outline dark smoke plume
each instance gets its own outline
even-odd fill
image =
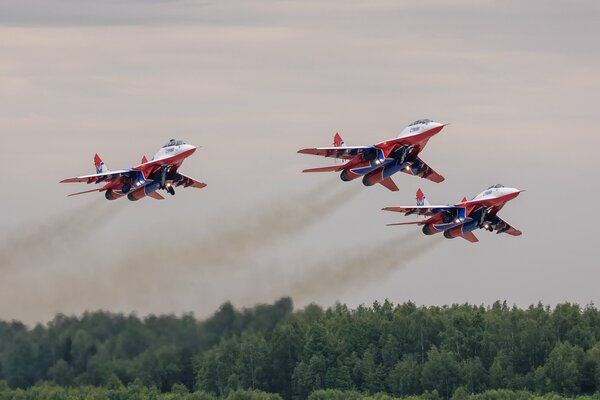
[[[269,270],[262,281],[267,288],[257,287],[254,292],[259,294],[263,291],[277,297],[285,295],[290,296],[300,303],[307,300],[313,301],[317,296],[325,294],[340,294],[347,290],[385,279],[396,270],[404,268],[417,258],[427,253],[444,241],[439,237],[429,238],[422,235],[418,232],[411,232],[369,247],[362,247],[350,250],[346,253],[337,251],[341,256],[332,255],[312,263],[299,264],[291,276],[288,270],[279,273],[275,270]],[[250,295],[244,303],[263,300],[254,298]]]
[[[152,265],[161,266],[169,270],[170,277],[177,272],[193,272],[201,268],[218,266],[221,271],[230,269],[241,256],[253,258],[255,254],[301,232],[319,221],[342,205],[354,198],[361,190],[357,186],[343,187],[328,182],[303,193],[297,193],[267,202],[236,215],[230,213],[211,224],[216,227],[211,232],[186,241],[179,245],[170,245],[158,243],[135,250],[124,258],[116,272],[118,274],[128,271],[137,274],[146,273],[153,270]],[[145,263],[138,262],[143,258]]]
[[[4,243],[0,243],[0,268],[10,267],[21,260],[28,260],[32,264],[50,258],[55,255],[74,246],[82,243],[95,232],[101,228],[115,216],[122,207],[108,207],[106,200],[97,200],[77,209],[66,212],[47,221],[42,221],[36,226],[24,227],[20,232],[11,232]]]

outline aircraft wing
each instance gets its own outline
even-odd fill
[[[298,153],[305,154],[309,154],[322,156],[331,158],[346,159],[350,159],[360,154],[367,149],[373,149],[373,146],[349,146],[337,147],[333,146],[331,147],[327,147],[309,148],[303,149],[298,151]]]
[[[439,213],[445,211],[449,211],[458,207],[447,205],[425,205],[423,206],[408,206],[386,207],[382,208],[382,210],[396,212],[405,213],[405,215],[409,215],[413,214],[431,216]]]
[[[177,186],[190,187],[190,186],[196,188],[200,189],[205,187],[207,185],[192,178],[184,175],[182,174],[178,174],[183,177],[183,179],[177,182]]]
[[[108,181],[113,180],[124,175],[127,175],[131,173],[131,170],[118,170],[116,171],[109,171],[107,172],[94,174],[75,177],[67,178],[60,181],[60,183],[71,183],[78,182],[93,183],[97,183],[101,181]]]
[[[515,228],[509,224],[505,221],[498,217],[497,217],[499,221],[496,226],[496,233],[498,234],[502,233],[506,233],[513,236],[519,236],[523,233],[521,231]]]
[[[402,172],[411,175],[416,175],[423,178],[430,180],[436,183],[439,183],[445,180],[445,178],[434,170],[422,160],[418,156],[415,159],[415,164],[421,164],[423,165],[419,168],[420,172],[416,173],[411,169],[403,169]]]
[[[88,193],[97,192],[102,190],[102,188],[95,188],[97,189],[88,190],[74,193],[67,195],[69,197],[84,194]]]

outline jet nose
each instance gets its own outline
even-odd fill
[[[509,195],[512,195],[511,198],[516,198],[520,193],[524,191],[525,190],[522,190],[514,188],[506,188],[508,189],[507,191]]]
[[[433,135],[437,134],[438,133],[448,124],[444,123],[440,123],[435,121],[432,121],[427,128],[431,133]]]

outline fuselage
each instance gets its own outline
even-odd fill
[[[128,195],[129,200],[137,200],[148,195],[161,188],[165,188],[169,181],[177,184],[181,177],[177,173],[178,168],[181,166],[184,160],[195,152],[197,148],[193,145],[187,144],[182,141],[173,139],[157,151],[150,161],[141,164],[131,169],[131,173],[127,176],[123,176],[109,183],[102,188],[106,191],[106,199],[113,200]]]
[[[425,119],[417,121],[407,127],[395,138],[373,145],[369,152],[365,151],[362,157],[358,156],[349,160],[341,174],[342,180],[347,181],[363,176],[363,183],[367,186],[373,185],[399,172],[403,172],[414,175],[418,175],[426,171],[427,167],[418,157],[419,153],[424,149],[429,139],[441,131],[445,125],[437,122]]]
[[[170,142],[166,145],[161,148],[152,158],[151,162],[158,162],[165,163],[169,165],[176,165],[180,166],[184,159],[188,157],[194,153],[197,148],[193,145],[184,143],[180,141],[175,141],[175,143]]]
[[[425,224],[423,228],[423,232],[428,235],[443,232],[445,237],[450,238],[461,236],[476,229],[485,229],[490,231],[502,229],[502,221],[497,217],[497,213],[502,209],[505,204],[518,196],[523,191],[515,188],[508,188],[501,185],[494,185],[479,194],[470,200],[461,202],[454,205],[452,213],[441,211],[440,216],[437,221]]]

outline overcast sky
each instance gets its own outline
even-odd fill
[[[436,305],[464,302],[489,304],[498,298],[523,307],[533,303],[600,302],[595,203],[598,198],[600,102],[600,4],[596,1],[327,1],[225,1],[127,0],[123,1],[27,0],[0,3],[0,185],[3,189],[0,199],[0,318],[45,322],[57,312],[78,313],[90,309],[145,313],[192,312],[203,318],[227,299],[241,307],[291,294],[299,307],[313,301],[326,306],[340,300],[353,306],[378,300]],[[380,186],[364,188],[360,181],[342,182],[336,173],[301,175],[301,169],[329,165],[331,161],[295,153],[299,148],[331,144],[334,132],[340,132],[348,145],[369,145],[395,136],[408,124],[421,117],[449,123],[420,156],[447,179],[441,185],[405,175],[393,177],[401,190],[393,194]],[[123,169],[138,163],[144,153],[150,156],[172,136],[202,147],[182,166],[182,171],[209,184],[204,190],[184,189],[165,201],[107,202],[100,193],[67,199],[66,194],[89,188],[82,184],[57,184],[61,178],[93,172],[92,157],[98,151],[110,169]],[[523,232],[521,238],[478,231],[479,243],[424,236],[417,227],[385,227],[386,223],[408,220],[401,215],[381,212],[383,206],[411,204],[420,186],[432,202],[448,203],[473,196],[495,183],[528,190],[502,210],[501,216]],[[378,251],[381,245],[393,247],[392,253]]]

